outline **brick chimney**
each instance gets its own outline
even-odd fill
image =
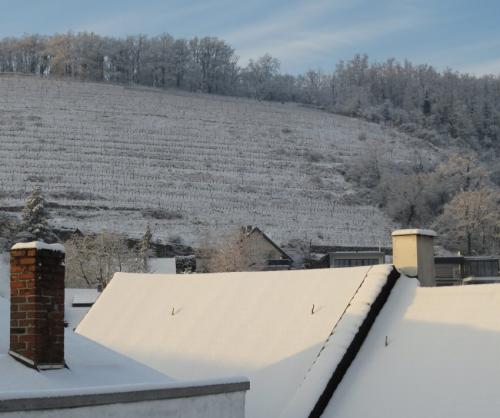
[[[31,367],[41,370],[63,368],[65,364],[64,359],[64,283],[65,269],[64,262],[65,258],[64,247],[59,244],[46,244],[42,242],[18,243],[11,248],[11,300],[10,355],[21,362]]]
[[[416,277],[420,282],[421,286],[435,286],[435,272],[434,253],[433,240],[437,233],[431,230],[419,229],[407,229],[405,230],[397,230],[392,233],[393,247],[393,263],[396,268],[408,277]]]

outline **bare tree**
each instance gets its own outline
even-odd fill
[[[256,255],[243,229],[234,229],[225,235],[216,239],[207,238],[202,251],[202,257],[205,262],[204,270],[208,272],[227,272],[246,271],[253,270]]]
[[[445,206],[443,214],[438,218],[435,225],[442,235],[442,240],[448,248],[459,250],[467,255],[494,253],[500,249],[499,243],[500,235],[500,195],[498,191],[487,188],[483,188],[475,191],[466,191],[459,193]]]
[[[112,278],[115,272],[137,272],[142,271],[142,263],[135,249],[129,248],[125,235],[108,232],[104,232],[96,235],[78,236],[74,236],[65,243],[66,251],[66,285],[69,287],[97,287],[104,288]]]

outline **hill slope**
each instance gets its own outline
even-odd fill
[[[111,229],[121,231],[133,236],[141,235],[147,222],[151,223],[156,236],[166,239],[179,235],[187,244],[196,244],[209,229],[223,230],[233,225],[257,225],[282,244],[294,239],[349,245],[375,245],[388,243],[391,223],[377,208],[352,204],[353,189],[343,179],[342,170],[352,157],[366,151],[364,136],[390,146],[393,158],[403,161],[410,158],[414,148],[421,145],[413,139],[377,125],[291,104],[268,103],[236,98],[201,95],[171,91],[100,84],[50,80],[24,76],[0,75],[0,188],[4,193],[1,206],[20,206],[34,184],[41,184],[48,200],[60,207],[52,211],[54,224],[89,230]]]

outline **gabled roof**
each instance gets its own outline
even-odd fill
[[[245,232],[247,236],[249,236],[253,234],[258,234],[260,235],[276,249],[281,255],[284,259],[291,261],[293,261],[291,257],[274,242],[270,237],[257,227],[247,227]]]
[[[250,378],[251,388],[247,395],[247,418],[277,418],[291,400],[326,346],[334,348],[324,352],[342,354],[351,343],[380,290],[388,279],[393,266],[373,266],[352,268],[262,272],[195,274],[181,277],[177,276],[117,273],[96,303],[78,327],[77,332],[160,371],[166,371],[175,379],[210,379],[244,374]],[[311,407],[323,391],[321,385],[325,382],[322,375],[317,384]],[[336,358],[325,370],[331,374],[336,368]]]

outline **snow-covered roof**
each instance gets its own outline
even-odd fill
[[[180,277],[156,275],[117,273],[93,307],[77,328],[77,332],[177,379],[207,379],[238,375],[250,376],[251,388],[247,396],[247,418],[278,417],[299,387],[332,335],[339,343],[331,352],[341,349],[356,332],[358,324],[353,318],[362,318],[365,309],[376,295],[375,288],[381,284],[380,277],[386,279],[392,266],[375,266],[337,269],[207,274],[197,274]],[[348,306],[359,292],[361,299],[352,306],[353,315],[333,334]],[[366,292],[360,290],[366,286]]]
[[[9,346],[9,302],[0,296],[0,368],[2,377],[0,381],[0,400],[5,399],[51,396],[56,394],[61,395],[96,393],[103,393],[150,386],[172,384],[173,380],[164,374],[129,359],[82,336],[66,330],[65,341],[65,358],[68,368],[60,370],[44,371],[40,372],[27,367],[15,360],[8,354]]]
[[[434,288],[418,288],[416,280],[401,278],[396,285],[390,298],[382,310],[362,348],[335,393],[322,417],[331,418],[361,417],[366,418],[401,418],[442,417],[465,418],[473,417],[494,418],[499,417],[500,401],[498,390],[500,378],[500,284]]]
[[[356,292],[349,302],[331,334],[325,342],[320,352],[295,393],[280,416],[284,418],[301,418],[308,417],[325,391],[334,373],[344,359],[355,337],[373,308],[374,302],[382,292],[383,288],[387,285],[389,271],[388,266],[378,266],[369,271],[368,277]]]
[[[44,242],[38,241],[32,241],[34,242],[18,243],[14,244],[11,249],[14,250],[29,249],[46,250],[60,252],[64,253],[65,251],[64,245],[60,244],[48,244]]]
[[[249,387],[245,378],[234,378],[191,381],[179,382],[162,373],[90,340],[67,329],[65,333],[65,358],[67,369],[38,371],[21,364],[9,355],[9,301],[0,296],[0,415],[4,412],[100,405],[113,403],[136,402],[219,394],[245,390]]]
[[[99,293],[97,289],[65,288],[66,296],[73,306],[76,305],[87,305],[94,304],[98,297]]]
[[[149,261],[151,273],[164,274],[176,274],[176,260],[173,256],[172,258],[150,258]]]
[[[402,230],[397,230],[393,232],[392,231],[392,236],[415,235],[419,235],[433,237],[437,236],[437,234],[435,231],[427,229],[404,229]]]

